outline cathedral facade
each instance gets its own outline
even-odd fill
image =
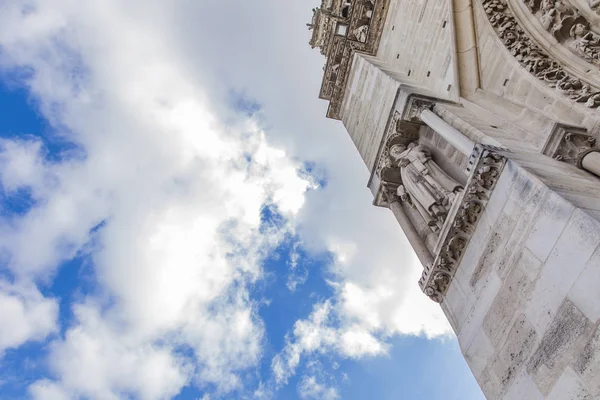
[[[323,0],[321,6],[313,10],[311,46],[319,49],[326,60],[319,97],[329,102],[327,117],[342,121],[371,174],[368,184],[376,206],[390,208],[422,264],[424,270],[418,284],[426,297],[440,304],[458,338],[463,355],[488,399],[600,399],[600,146],[596,143],[600,132],[600,0]]]

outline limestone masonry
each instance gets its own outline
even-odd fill
[[[329,102],[327,117],[342,121],[371,174],[368,184],[377,206],[390,208],[424,267],[419,284],[426,296],[440,304],[455,331],[463,354],[488,399],[600,399],[600,147],[597,142],[600,130],[600,0],[325,0],[313,12],[310,43],[327,58],[319,97]]]

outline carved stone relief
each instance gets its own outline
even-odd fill
[[[384,145],[383,145],[375,173],[378,176],[383,179],[381,171],[385,168],[388,168],[392,166],[392,160],[390,157],[389,151],[393,145],[400,144],[407,145],[412,142],[417,141],[419,137],[418,133],[418,129],[414,129],[410,130],[402,127],[402,120],[401,115],[397,110],[392,115],[388,129],[383,140]]]
[[[345,47],[346,38],[339,36],[334,36],[330,45],[330,54],[326,66],[319,97],[323,99],[331,99],[335,88],[336,83],[341,72],[340,68],[346,56],[346,51]]]
[[[557,124],[550,136],[542,152],[547,155],[555,159],[575,165],[579,166],[580,161],[582,156],[591,150],[596,148],[596,139],[592,136],[588,134],[584,128],[562,126]]]
[[[355,5],[354,4],[355,9],[353,13],[355,16],[352,20],[350,26],[350,32],[349,39],[359,41],[357,42],[366,43],[375,4],[374,1],[365,0],[361,1],[357,1]]]
[[[515,58],[524,68],[538,79],[544,82],[549,86],[575,102],[581,103],[590,108],[598,108],[600,104],[600,89],[582,81],[565,70],[559,63],[555,61],[535,43],[531,40],[520,26],[509,8],[505,0],[482,0],[483,7],[491,24],[503,43]],[[558,10],[553,12],[545,14],[553,28],[557,17]],[[578,45],[582,49],[596,48],[596,43],[585,44]],[[563,32],[563,27],[557,27],[555,32]],[[533,0],[535,5],[540,0]],[[574,34],[580,36],[581,32]]]
[[[537,16],[544,28],[553,35],[558,42],[562,44],[575,54],[587,61],[596,65],[600,65],[600,36],[591,30],[589,22],[571,5],[562,0],[523,0],[531,12]]]
[[[433,265],[426,267],[419,282],[419,286],[430,299],[437,302],[442,302],[450,284],[462,259],[467,246],[483,213],[506,161],[504,157],[497,154],[481,145],[477,145],[476,149],[479,153],[479,159],[465,189],[457,199],[457,206],[452,214],[448,215],[448,219],[445,224],[448,229],[446,234],[441,239],[440,251],[436,256]]]
[[[327,2],[323,0],[321,7],[314,9],[313,21],[309,24],[309,29],[315,29],[310,44],[314,47],[318,46],[327,58],[323,80],[319,97],[330,101],[327,117],[335,119],[340,119],[341,104],[343,100],[354,52],[359,52],[372,55],[376,53],[388,8],[389,0],[349,0],[333,2]],[[348,26],[346,35],[338,35],[333,32],[335,24],[343,24]]]
[[[420,116],[423,111],[427,109],[432,109],[435,104],[434,100],[416,96],[411,96],[408,101],[408,103],[404,111],[402,118],[405,121],[418,123],[422,123]]]

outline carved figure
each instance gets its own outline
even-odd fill
[[[500,39],[515,58],[524,68],[537,78],[543,81],[551,88],[555,88],[569,98],[590,108],[600,108],[600,89],[586,84],[566,71],[559,63],[555,61],[527,36],[523,29],[519,26],[507,5],[505,0],[482,0],[483,7],[491,24],[495,29]],[[589,31],[584,24],[577,25],[582,17],[570,6],[559,0],[546,0],[543,4],[538,0],[523,0],[532,12],[542,16],[546,16],[546,26],[550,18],[554,16],[554,23],[550,29],[560,40],[566,39],[571,40],[572,51],[592,59],[594,63],[600,65],[600,36]],[[558,30],[552,31],[557,24]],[[599,2],[600,6],[600,0],[593,0]]]
[[[431,158],[431,154],[425,146],[412,142],[407,146],[400,144],[394,145],[390,150],[390,156],[400,168],[402,183],[398,189],[398,195],[417,209],[429,226],[441,226],[458,191],[462,190],[462,186],[443,171]]]
[[[485,209],[506,161],[502,156],[492,153],[491,150],[486,149],[474,168],[474,174],[467,187],[459,209],[452,222],[451,228],[443,240],[441,249],[433,265],[425,268],[419,281],[419,285],[426,295],[436,302],[442,302],[464,254],[466,248]]]
[[[553,0],[542,0],[540,8],[540,20],[545,30],[550,30],[554,24],[554,21],[556,16],[556,12],[555,5]],[[531,5],[531,1],[529,4]]]
[[[584,25],[580,23],[575,23],[570,31],[570,35],[574,40],[569,44],[569,49],[586,60],[595,64],[600,64],[600,36],[599,36],[592,32]]]
[[[362,42],[366,42],[369,28],[368,25],[364,25],[357,28],[353,31],[353,33],[357,41]]]
[[[600,14],[600,0],[588,0],[588,3],[591,9]]]

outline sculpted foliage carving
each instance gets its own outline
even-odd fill
[[[568,72],[558,63],[552,59],[536,44],[531,40],[517,22],[505,0],[482,0],[482,4],[490,22],[506,47],[519,63],[531,74],[568,98],[591,108],[598,108],[600,104],[600,89],[582,81]],[[531,3],[532,11],[541,12],[545,22],[549,29],[556,34],[564,35],[565,29],[569,29],[567,35],[573,35],[571,45],[591,57],[595,57],[600,46],[598,41],[583,32],[577,23],[579,17],[564,9],[562,1],[542,0],[549,5],[544,5],[538,0],[531,0],[527,4]],[[550,4],[555,8],[548,9]],[[561,4],[556,8],[556,2]]]
[[[442,302],[472,236],[489,200],[506,162],[505,158],[488,150],[484,150],[484,146],[478,146],[482,154],[464,191],[463,197],[458,199],[461,203],[455,215],[449,215],[450,220],[446,222],[451,224],[447,234],[443,240],[440,251],[437,255],[433,265],[426,267],[419,282],[419,286],[430,299],[437,302]]]
[[[580,162],[583,156],[591,150],[597,150],[596,138],[589,134],[585,129],[581,128],[557,125],[549,137],[547,142],[542,151],[544,154],[557,160],[572,164],[580,167]]]
[[[382,172],[384,169],[392,167],[392,160],[389,152],[392,146],[396,144],[402,144],[406,145],[417,140],[419,136],[417,131],[410,132],[406,129],[402,129],[401,124],[402,120],[401,115],[398,111],[395,111],[390,122],[389,127],[384,140],[384,145],[382,149],[382,152],[378,159],[378,163],[376,173],[383,181],[384,179]]]

